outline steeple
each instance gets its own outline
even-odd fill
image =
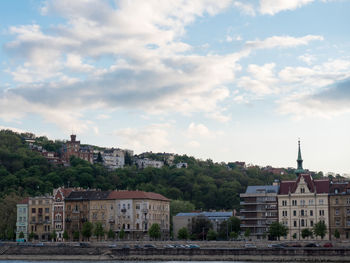
[[[294,172],[298,175],[304,172],[303,165],[303,161],[301,155],[300,138],[298,141],[298,153],[297,166],[297,170]]]

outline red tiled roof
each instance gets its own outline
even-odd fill
[[[303,177],[310,191],[311,192],[315,192],[316,189],[316,193],[329,193],[330,188],[330,184],[328,179],[313,180],[310,174],[302,174],[294,181],[282,181],[280,184],[280,194],[284,194],[293,193],[295,192],[300,181],[301,177]]]
[[[29,198],[30,197],[27,197],[23,199],[19,202],[16,204],[28,204]]]
[[[70,193],[75,189],[72,188],[61,188],[62,193],[64,197],[68,197]]]
[[[120,191],[113,191],[109,194],[108,199],[148,199],[166,201],[170,201],[170,200],[163,196],[163,195],[151,192],[136,191],[132,191],[122,190]]]

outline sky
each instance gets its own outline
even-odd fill
[[[216,162],[244,161],[248,164],[279,167],[296,167],[298,138],[300,138],[305,169],[350,175],[350,0],[344,0],[152,0],[47,0],[12,0],[0,2],[0,129],[10,128],[16,131],[27,131],[54,139],[68,139],[73,132],[82,143],[131,149],[138,153],[147,151],[185,154],[204,159],[210,158]]]

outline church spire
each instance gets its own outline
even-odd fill
[[[297,170],[294,172],[298,175],[304,172],[303,165],[303,161],[301,155],[300,138],[298,141],[298,153],[297,166]]]

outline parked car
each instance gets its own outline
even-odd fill
[[[333,244],[331,243],[325,243],[323,246],[323,247],[328,248],[333,247]]]
[[[152,248],[156,248],[156,246],[152,244],[145,244],[144,247],[146,249]]]
[[[248,243],[247,243],[243,246],[246,248],[256,248],[256,245]]]
[[[44,243],[42,242],[38,242],[40,243],[36,243],[35,246],[39,246],[40,247],[44,246]]]
[[[143,247],[142,246],[138,244],[135,244],[134,247],[135,249],[139,249]]]
[[[84,248],[89,247],[90,247],[90,244],[89,243],[81,242],[80,241],[79,246]]]
[[[112,248],[116,248],[117,246],[117,244],[109,244],[109,246],[107,247]]]
[[[301,247],[303,246],[299,243],[292,243],[288,244],[288,247]]]
[[[164,248],[174,248],[174,246],[170,244],[166,244],[165,246],[164,244]]]
[[[316,243],[309,243],[304,246],[306,247],[319,247],[320,245]]]
[[[285,244],[281,243],[282,244],[269,244],[268,247],[271,248],[279,248],[283,249],[287,247]]]
[[[199,245],[195,244],[190,244],[188,245],[190,249],[198,249],[201,247]]]
[[[126,244],[124,245],[123,245],[122,249],[130,249],[130,246]]]

